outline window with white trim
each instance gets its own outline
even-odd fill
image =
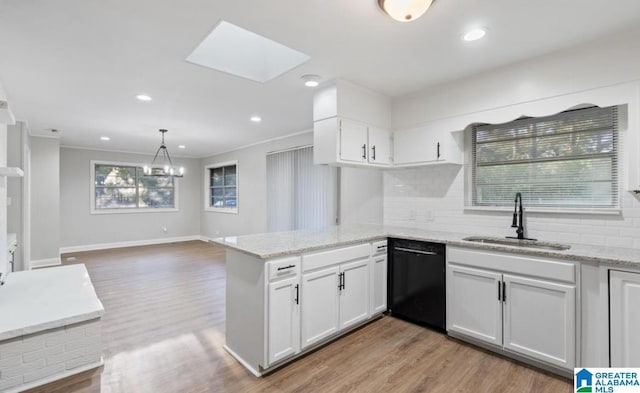
[[[216,211],[232,213],[237,213],[238,209],[238,177],[237,162],[228,162],[207,166],[205,169],[205,194],[205,209],[212,211]]]
[[[476,125],[472,131],[472,206],[513,206],[515,192],[521,192],[526,206],[565,208],[619,208],[618,160],[620,148],[617,107],[591,107],[567,111],[549,117],[524,118],[504,124]]]
[[[151,177],[144,176],[143,166],[129,164],[107,163],[93,162],[92,166],[93,184],[93,211],[111,212],[135,210],[176,209],[176,189],[174,180],[171,176]]]

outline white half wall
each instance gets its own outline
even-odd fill
[[[92,187],[90,177],[92,160],[144,164],[150,162],[154,156],[61,147],[60,152],[60,189],[61,201],[60,205],[61,221],[60,231],[61,235],[60,246],[63,250],[82,250],[157,243],[165,241],[181,240],[199,237],[200,227],[200,209],[201,171],[199,159],[174,158],[175,164],[185,166],[185,176],[179,180],[179,210],[168,212],[136,212],[116,214],[91,214],[91,200]],[[166,234],[162,228],[167,228]]]
[[[59,258],[60,236],[60,150],[59,139],[52,138],[31,137],[31,185],[32,189],[31,224],[31,261],[52,260]]]

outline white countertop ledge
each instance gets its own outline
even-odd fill
[[[104,308],[96,294],[85,266],[80,264],[12,273],[8,276],[4,286],[0,287],[0,341],[101,317],[104,313]]]
[[[568,243],[570,249],[561,251],[482,243],[464,241],[463,238],[470,236],[482,236],[482,233],[459,233],[431,231],[427,230],[371,224],[372,225],[355,225],[333,226],[320,229],[269,233],[250,235],[221,237],[210,241],[238,251],[263,259],[275,258],[288,255],[306,253],[328,248],[387,238],[398,238],[436,242],[454,246],[466,247],[470,248],[568,260],[579,262],[605,263],[640,268],[640,249],[636,249]],[[548,239],[538,239],[543,242]]]

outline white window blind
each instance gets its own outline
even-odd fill
[[[267,155],[267,188],[268,228],[270,232],[322,227],[335,224],[336,208],[336,189],[337,181],[336,168],[325,166],[313,165],[313,147],[305,147],[292,150],[273,153]]]
[[[563,112],[554,116],[534,118],[525,118],[503,124],[474,126],[472,142],[473,161],[472,180],[473,184],[472,201],[474,206],[512,206],[516,191],[522,193],[524,203],[529,206],[581,208],[613,208],[619,206],[618,163],[619,140],[617,107],[594,107]]]

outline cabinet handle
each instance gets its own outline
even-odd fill
[[[338,278],[338,288],[341,292],[342,288],[342,273],[339,273]]]
[[[366,160],[366,144],[363,144],[362,147],[363,152],[362,157],[362,158]]]
[[[438,141],[437,146],[437,159],[441,158],[440,157],[440,144]]]
[[[299,304],[299,284],[296,284],[295,287],[296,293],[295,300],[296,304]]]
[[[281,267],[277,268],[278,272],[279,271],[290,269],[295,267],[295,265],[287,265],[289,266]]]
[[[372,147],[372,160],[376,161],[376,147],[374,144]]]
[[[501,301],[502,301],[501,294],[502,289],[501,288],[501,284],[502,284],[499,280],[498,282],[498,300]]]
[[[502,284],[502,301],[505,302],[506,302],[506,284],[504,281]]]

